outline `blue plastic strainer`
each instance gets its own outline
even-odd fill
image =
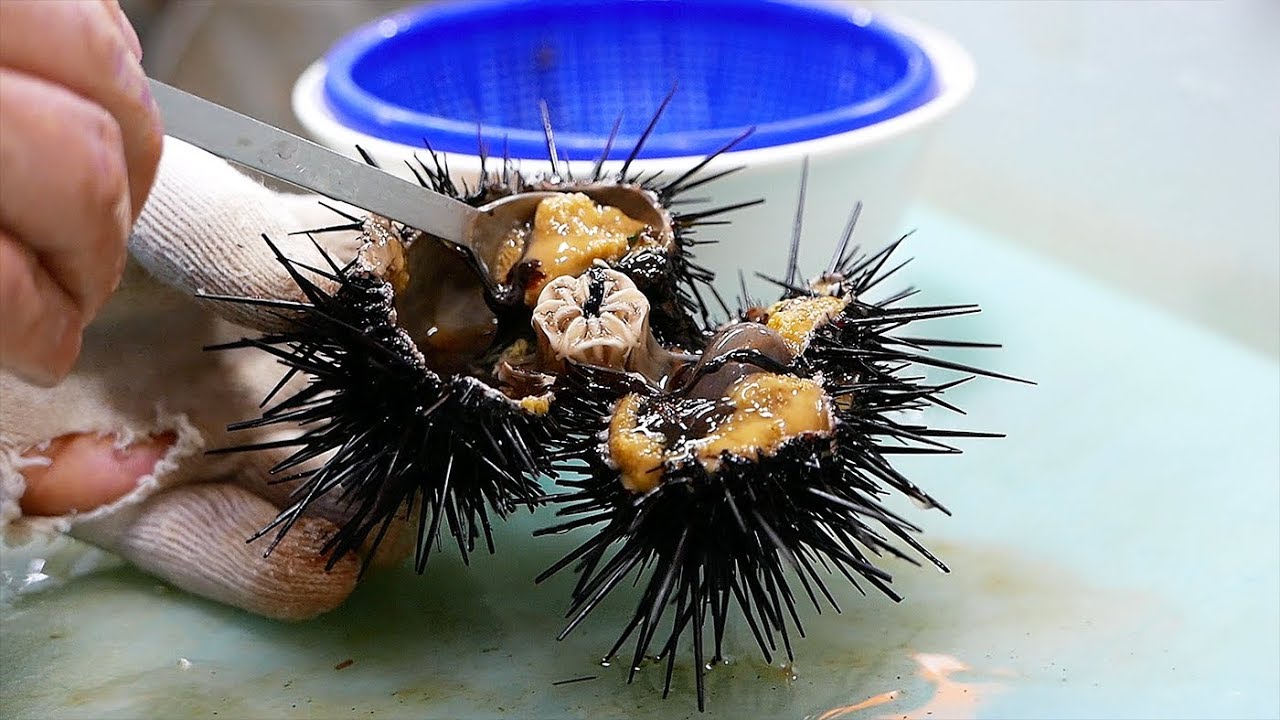
[[[628,152],[664,97],[676,85],[676,95],[640,157],[703,155],[714,151],[752,125],[757,131],[737,149],[759,148],[813,139],[863,127],[918,107],[937,94],[932,69],[925,53],[914,42],[861,12],[783,0],[466,0],[434,3],[365,26],[340,41],[326,57],[325,102],[339,122],[363,134],[420,147],[425,140],[440,151],[475,154],[478,132],[493,149],[507,142],[512,158],[546,157],[538,100],[548,102],[559,150],[573,160],[598,156],[617,117],[623,117],[614,156]]]

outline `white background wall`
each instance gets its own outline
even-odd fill
[[[922,192],[925,201],[967,217],[1203,323],[1276,357],[1280,350],[1280,1],[1232,0],[1190,2],[1090,1],[870,1],[863,5],[912,17],[952,34],[975,56],[980,77],[970,102],[942,128],[929,158]]]

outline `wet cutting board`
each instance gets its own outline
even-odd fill
[[[795,666],[764,665],[740,621],[729,634],[730,662],[708,673],[709,718],[965,718],[1280,717],[1280,368],[1277,363],[1048,262],[946,215],[920,209],[910,223],[920,230],[903,249],[918,258],[904,273],[928,301],[982,303],[983,315],[933,323],[943,335],[1004,342],[1005,350],[953,354],[1040,382],[1036,388],[991,381],[969,383],[948,397],[969,411],[954,426],[1008,432],[1008,439],[967,442],[964,455],[903,462],[908,474],[950,507],[954,517],[905,508],[953,573],[889,562],[904,603],[897,604],[835,585],[843,614],[808,612]],[[75,553],[6,552],[7,591],[0,615],[0,715],[14,718],[254,717],[649,718],[696,716],[690,663],[678,664],[672,698],[661,700],[661,668],[645,667],[633,686],[625,685],[625,663],[598,664],[635,596],[623,592],[565,641],[555,642],[570,577],[535,587],[531,578],[576,543],[575,536],[532,539],[547,517],[522,515],[499,532],[497,556],[475,557],[470,569],[446,553],[434,559],[424,577],[399,570],[371,578],[342,609],[310,624],[280,625],[196,599],[118,565],[34,592],[18,592],[33,557],[51,557],[42,574],[64,574]]]

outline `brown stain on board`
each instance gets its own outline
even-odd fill
[[[894,702],[901,695],[901,690],[893,690],[876,695],[854,704],[833,708],[819,715],[815,720],[835,720],[859,711],[876,707]]]
[[[973,720],[978,717],[980,707],[994,695],[1007,689],[1004,684],[991,682],[967,682],[955,679],[953,675],[972,670],[966,663],[950,655],[935,653],[915,653],[912,658],[918,666],[918,675],[932,686],[932,694],[924,703],[908,709],[879,716],[875,720],[937,720],[943,718],[951,720]],[[903,690],[895,689],[871,697],[858,703],[832,708],[813,720],[834,720],[877,707],[894,704],[905,695]]]
[[[977,717],[979,707],[993,695],[1004,690],[1005,686],[999,683],[985,683],[963,682],[952,678],[954,674],[970,670],[968,665],[956,658],[946,654],[918,653],[913,657],[920,667],[919,675],[934,687],[933,696],[924,704],[912,709],[901,715],[895,714],[883,716],[879,720],[926,720],[930,718],[950,718],[954,720],[971,720]]]
[[[811,720],[825,719],[926,720],[976,718],[997,695],[1016,693],[1020,684],[1065,683],[1092,670],[1084,666],[1100,646],[1158,647],[1162,638],[1177,632],[1181,620],[1164,599],[1134,589],[1105,585],[1053,563],[1037,561],[1010,548],[933,542],[931,546],[954,570],[947,580],[906,587],[901,624],[881,627],[879,642],[849,654],[825,659],[823,663],[846,664],[857,669],[850,673],[846,696],[867,698],[857,703],[836,705],[807,716]],[[1139,658],[1110,681],[1121,685],[1146,673]],[[859,620],[869,626],[883,623],[884,614],[872,611]],[[875,715],[872,708],[890,709],[889,714]],[[911,575],[898,572],[900,582]],[[903,667],[909,660],[915,672]]]

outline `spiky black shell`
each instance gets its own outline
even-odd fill
[[[491,552],[490,512],[503,518],[519,505],[533,506],[544,496],[535,478],[549,470],[545,448],[553,431],[547,418],[529,412],[467,375],[443,378],[426,367],[407,334],[393,323],[391,285],[354,267],[308,268],[275,251],[309,303],[253,301],[290,316],[290,330],[218,346],[212,349],[256,348],[277,357],[289,370],[267,403],[298,373],[307,377],[306,385],[265,408],[261,417],[232,425],[233,430],[279,426],[304,428],[290,439],[218,449],[215,453],[294,448],[291,454],[272,469],[279,482],[299,481],[292,503],[259,536],[276,529],[276,543],[317,500],[336,501],[348,517],[323,548],[331,562],[367,543],[375,549],[397,515],[417,519],[417,567],[424,564],[443,524],[455,539],[464,560],[482,534]],[[337,284],[329,293],[307,275],[312,274]],[[244,298],[214,298],[245,303]]]
[[[260,418],[240,423],[233,428],[294,427],[301,432],[287,440],[225,448],[221,452],[295,448],[275,469],[281,481],[301,480],[293,503],[261,534],[276,530],[276,542],[320,498],[339,498],[349,517],[325,548],[332,563],[344,553],[376,546],[398,514],[418,521],[417,566],[421,570],[441,531],[453,536],[464,560],[482,533],[491,552],[490,513],[503,518],[518,505],[533,506],[543,498],[537,479],[554,471],[546,456],[556,429],[549,415],[531,411],[505,397],[486,374],[443,374],[428,366],[412,339],[393,322],[394,295],[389,284],[352,266],[323,269],[304,267],[275,253],[308,299],[308,303],[282,303],[246,298],[215,298],[222,301],[264,305],[289,314],[291,331],[229,344],[219,349],[254,347],[276,356],[288,369],[286,380],[300,373],[309,380],[305,388],[267,408]],[[727,173],[696,177],[706,164],[738,142],[731,143],[670,183],[628,171],[671,98],[666,98],[618,173],[607,175],[602,168],[612,146],[612,137],[588,179],[575,180],[557,155],[549,119],[545,125],[551,174],[531,177],[519,173],[505,154],[499,172],[490,172],[486,149],[481,146],[482,172],[475,187],[454,183],[444,157],[427,148],[430,160],[408,165],[423,186],[478,206],[513,193],[550,189],[570,192],[587,184],[631,184],[649,191],[671,216],[676,248],[668,256],[636,251],[616,263],[649,297],[653,311],[651,325],[660,342],[690,350],[701,347],[710,323],[707,299],[713,274],[691,260],[695,229],[746,203],[685,214],[668,210],[681,194]],[[531,332],[527,307],[512,313],[498,313],[498,344]],[[313,232],[364,230],[361,219],[343,213],[345,222]],[[330,295],[307,274],[337,282],[338,289]],[[408,238],[412,231],[395,226],[396,233]],[[506,345],[483,356],[491,361]],[[377,163],[360,150],[367,163]]]
[[[284,440],[229,450],[293,448],[275,472],[300,483],[295,502],[267,529],[281,535],[320,498],[335,496],[349,507],[348,519],[326,547],[333,557],[378,543],[398,516],[417,517],[419,570],[443,531],[453,536],[464,559],[482,534],[491,552],[490,517],[542,501],[536,477],[551,473],[568,492],[555,496],[562,521],[539,535],[592,526],[593,535],[538,578],[572,567],[578,575],[564,638],[628,577],[642,586],[636,610],[607,656],[633,638],[632,672],[649,653],[667,659],[666,695],[680,638],[692,632],[699,708],[705,707],[705,656],[720,657],[731,604],[742,612],[766,660],[780,649],[793,658],[791,632],[803,633],[796,586],[816,608],[836,604],[827,584],[836,573],[860,589],[863,581],[896,600],[889,575],[874,562],[885,553],[911,560],[905,547],[945,569],[915,538],[919,528],[883,505],[894,492],[928,508],[946,509],[891,466],[892,455],[957,452],[938,438],[986,434],[943,430],[909,421],[903,412],[933,405],[955,409],[939,396],[960,381],[931,385],[908,372],[918,365],[1003,377],[926,355],[932,345],[980,345],[906,336],[899,331],[914,322],[978,311],[975,306],[903,307],[910,290],[873,303],[867,293],[898,269],[884,269],[898,243],[868,257],[848,249],[857,211],[825,273],[809,285],[797,280],[799,219],[785,276],[777,281],[783,300],[831,295],[845,301],[835,316],[825,317],[787,361],[734,349],[732,361],[819,384],[832,408],[830,430],[795,436],[769,452],[748,457],[725,453],[713,467],[693,458],[665,461],[659,486],[641,495],[626,488],[602,445],[619,398],[631,392],[659,402],[674,390],[625,373],[572,365],[554,381],[554,402],[536,412],[493,388],[497,373],[475,368],[500,356],[508,340],[529,333],[527,307],[505,315],[491,278],[477,277],[498,324],[493,348],[452,375],[433,368],[395,320],[392,285],[355,267],[309,268],[277,255],[308,299],[306,303],[220,298],[271,307],[294,320],[291,330],[222,347],[253,347],[272,354],[309,383],[239,427],[297,426],[301,434]],[[628,171],[658,119],[656,115],[619,172],[604,174],[607,146],[587,178],[575,179],[560,162],[544,107],[550,174],[526,178],[504,156],[500,173],[491,173],[484,164],[476,187],[456,186],[441,155],[410,165],[422,185],[478,206],[513,193],[549,189],[570,192],[587,185],[626,184],[651,192],[672,219],[676,247],[671,253],[634,252],[612,264],[647,295],[656,342],[686,359],[703,350],[712,331],[712,302],[729,313],[711,287],[712,273],[692,261],[695,228],[750,203],[684,214],[671,209],[684,193],[726,173],[695,178],[715,156],[732,148],[744,135],[670,183]],[[768,322],[769,308],[748,303],[735,322]],[[328,229],[361,229],[360,220],[348,216],[350,223]],[[323,277],[338,288],[329,293],[311,277]]]
[[[793,585],[796,580],[815,608],[836,603],[826,584],[836,572],[858,587],[862,580],[896,600],[889,575],[873,563],[883,553],[911,560],[896,543],[902,543],[945,571],[946,567],[915,539],[918,527],[885,507],[881,500],[893,491],[929,508],[946,509],[891,466],[893,454],[957,452],[935,438],[942,436],[983,436],[987,434],[942,430],[905,422],[902,412],[934,404],[951,407],[937,396],[956,383],[930,385],[906,372],[915,362],[982,373],[913,352],[935,341],[898,339],[895,331],[912,321],[975,311],[973,307],[896,308],[901,296],[879,304],[862,301],[861,294],[884,278],[883,265],[897,244],[865,260],[844,256],[847,237],[828,271],[828,291],[849,300],[844,310],[818,328],[804,351],[783,372],[818,382],[831,400],[836,422],[830,434],[796,436],[771,454],[752,459],[725,454],[714,472],[696,460],[666,461],[658,488],[638,496],[625,488],[603,445],[619,395],[636,392],[659,399],[665,391],[594,369],[581,368],[564,376],[569,402],[559,408],[566,440],[556,460],[564,472],[559,483],[570,491],[555,497],[563,522],[540,532],[553,533],[594,525],[593,536],[546,571],[540,580],[571,566],[580,575],[571,597],[570,618],[562,639],[624,580],[635,580],[642,588],[636,611],[607,656],[611,656],[633,636],[632,673],[647,654],[666,658],[668,690],[676,647],[684,632],[692,632],[699,706],[703,707],[708,634],[712,658],[720,657],[729,605],[740,608],[765,658],[771,660],[780,636],[788,658],[793,657],[788,627],[803,634]],[[782,282],[784,298],[823,294],[809,287]]]

